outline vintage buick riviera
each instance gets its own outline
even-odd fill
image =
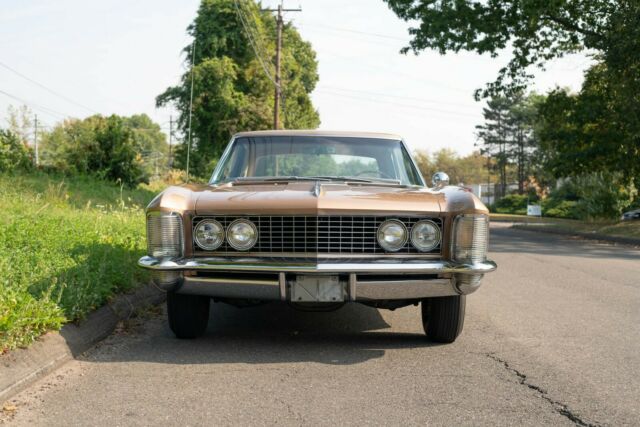
[[[488,211],[481,201],[466,189],[449,185],[445,173],[435,173],[432,188],[428,188],[401,138],[393,135],[360,133],[308,131],[263,131],[239,133],[233,137],[207,185],[187,185],[168,188],[154,199],[147,208],[148,255],[139,260],[140,266],[151,270],[155,283],[167,292],[167,308],[170,327],[178,338],[194,338],[204,333],[209,318],[210,300],[245,306],[272,300],[286,301],[295,307],[307,310],[331,310],[350,301],[388,310],[421,303],[422,320],[427,337],[437,342],[453,342],[462,331],[465,309],[465,296],[477,290],[485,273],[495,270],[496,264],[486,258],[489,229]]]

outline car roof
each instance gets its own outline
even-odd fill
[[[370,139],[378,139],[403,140],[399,135],[383,133],[367,132],[341,131],[300,130],[266,130],[264,131],[256,131],[240,132],[235,134],[233,138],[246,137],[258,137],[281,136],[313,136],[336,137],[367,138]]]

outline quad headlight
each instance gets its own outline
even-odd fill
[[[408,240],[408,234],[407,229],[403,223],[397,220],[387,220],[382,223],[378,229],[377,234],[377,240],[381,247],[387,251],[394,252],[398,251],[404,247]]]
[[[437,247],[441,239],[441,233],[439,228],[432,220],[421,220],[414,224],[411,229],[411,243],[418,251],[427,252],[432,250]]]
[[[225,231],[222,225],[218,221],[212,220],[202,220],[196,226],[194,232],[194,239],[197,245],[204,250],[211,251],[215,250],[221,246],[224,241]]]
[[[257,228],[251,221],[244,219],[237,219],[229,225],[226,231],[227,242],[235,249],[241,251],[249,250],[256,244],[258,237]]]

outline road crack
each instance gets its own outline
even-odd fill
[[[505,360],[497,356],[493,353],[487,353],[486,356],[491,359],[499,363],[509,372],[516,376],[520,384],[532,390],[541,398],[548,402],[556,412],[568,419],[578,426],[583,427],[600,427],[600,424],[589,422],[584,420],[577,415],[565,404],[552,398],[548,394],[548,392],[539,386],[531,383],[526,375],[514,368]]]

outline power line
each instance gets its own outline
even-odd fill
[[[386,93],[361,90],[331,86],[323,85],[317,88],[320,89],[326,89],[338,91],[342,91],[365,94],[369,95],[393,98],[410,100],[441,105],[447,105],[456,107],[471,108],[477,108],[474,106],[466,104],[454,103],[432,99],[421,98],[417,97],[406,96]]]
[[[8,97],[18,101],[32,108],[39,110],[44,113],[56,119],[65,118],[69,117],[69,115],[65,114],[49,108],[45,107],[39,105],[25,100],[2,90],[0,90],[0,93]]]
[[[386,100],[379,100],[353,95],[319,89],[320,92],[330,95],[354,99],[366,101],[370,101],[392,105],[419,110],[430,111],[443,114],[449,114],[451,115],[477,118],[480,116],[471,114],[433,108],[422,106],[407,104],[400,103]]]
[[[94,113],[99,114],[98,112],[75,101],[59,93],[36,81],[21,73],[9,66],[1,62],[0,61],[0,66],[10,71],[24,79],[40,87],[48,92],[65,100],[70,103],[89,111]]]
[[[265,74],[270,81],[271,81],[277,88],[278,84],[273,77],[269,71],[263,59],[259,53],[251,34],[250,30],[248,28],[248,24],[245,22],[241,12],[238,0],[234,0],[234,4],[236,9],[236,13],[239,19],[247,37],[256,57],[261,65]]]
[[[304,22],[303,26],[322,28],[338,31],[369,36],[380,38],[395,40],[399,41],[408,42],[409,40],[400,37],[383,34],[378,33],[374,33],[356,30],[338,27],[331,26],[323,24],[311,23]]]

